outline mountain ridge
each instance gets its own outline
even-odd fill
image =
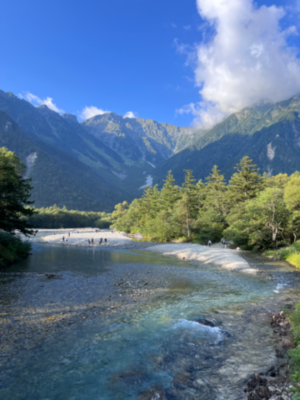
[[[244,109],[231,115],[210,130],[193,130],[147,119],[137,118],[125,118],[115,113],[107,113],[95,116],[79,123],[75,115],[65,113],[61,115],[43,105],[36,107],[11,93],[0,91],[0,140],[0,144],[15,152],[27,166],[26,176],[31,177],[35,187],[33,193],[37,206],[49,206],[55,204],[81,210],[109,211],[113,209],[114,205],[125,200],[130,201],[142,195],[142,189],[150,183],[162,185],[168,170],[172,170],[174,176],[179,184],[184,180],[184,169],[193,169],[196,179],[203,179],[208,176],[215,163],[228,178],[234,170],[234,165],[245,155],[250,156],[262,171],[270,175],[281,172],[289,174],[300,169],[300,96],[296,95],[289,99],[274,104],[265,102]],[[12,130],[5,130],[6,123],[11,123]]]

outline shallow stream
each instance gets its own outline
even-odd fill
[[[186,262],[141,251],[85,248],[35,244],[32,257],[0,273],[0,350],[0,398],[7,400],[96,400],[135,399],[143,400],[162,399],[206,399],[242,400],[248,398],[242,389],[251,373],[269,368],[276,360],[274,347],[275,339],[266,314],[277,311],[299,296],[299,274],[283,263],[274,263],[257,255],[244,255],[252,266],[262,269],[261,275],[257,277],[227,271],[217,267]],[[194,321],[201,318],[214,322],[215,327],[201,325]],[[63,275],[55,279],[37,275],[45,272]]]

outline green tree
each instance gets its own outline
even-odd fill
[[[180,210],[180,215],[184,216],[184,223],[186,226],[187,233],[187,237],[190,238],[191,234],[191,226],[197,217],[198,211],[198,193],[197,188],[195,184],[196,179],[194,178],[191,170],[184,170],[186,174],[185,175],[185,180],[182,185],[183,191],[183,195],[181,199],[178,203],[178,206]]]
[[[289,227],[291,233],[295,243],[299,235],[300,229],[300,176],[299,171],[291,175],[288,181],[284,187],[284,200],[286,204],[288,209],[291,213]]]
[[[229,194],[231,199],[232,205],[237,203],[242,202],[255,197],[259,191],[263,190],[263,179],[258,173],[259,170],[253,162],[248,156],[244,156],[241,160],[236,166],[235,168],[237,171],[231,178],[229,182]]]
[[[187,193],[184,193],[182,197],[176,204],[175,212],[176,218],[181,227],[181,232],[183,232],[186,237],[190,238],[191,234],[191,227],[193,220],[191,216],[190,204],[189,199]]]
[[[22,178],[25,172],[25,166],[14,153],[9,151],[4,147],[0,149],[0,229],[13,234],[16,230],[21,232],[27,236],[34,234],[32,226],[28,224],[26,218],[32,216],[34,212],[33,208],[29,207],[33,202],[29,200],[31,192],[30,180]]]
[[[203,204],[200,208],[198,218],[195,227],[199,231],[198,236],[201,241],[209,239],[213,241],[217,241],[221,239],[224,230],[226,226],[226,217],[228,213],[229,207],[228,205],[227,190],[224,177],[220,172],[216,166],[214,166],[210,175],[206,179],[207,183],[203,190],[204,201],[202,200]]]
[[[238,245],[245,247],[266,248],[272,246],[277,247],[278,236],[283,237],[284,231],[287,229],[289,220],[289,213],[283,198],[283,190],[274,186],[273,188],[267,188],[256,197],[245,202],[243,214],[238,214],[238,218],[232,213],[229,217],[230,227],[225,232],[225,237],[232,240]]]
[[[168,171],[168,175],[164,181],[165,182],[163,187],[161,190],[160,195],[160,199],[162,208],[166,211],[168,210],[172,212],[174,205],[178,200],[180,198],[180,194],[179,190],[177,186],[175,186],[176,183],[171,171]]]
[[[127,201],[122,202],[124,203],[120,203],[115,206],[115,210],[112,213],[112,218],[113,222],[114,222],[120,218],[122,218],[128,211],[129,206],[127,202]]]

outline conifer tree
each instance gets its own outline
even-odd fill
[[[214,166],[210,175],[206,179],[207,183],[204,189],[205,201],[199,211],[199,215],[197,221],[197,225],[199,232],[199,238],[202,240],[211,240],[216,241],[221,239],[223,230],[226,226],[226,216],[228,212],[228,208],[227,189],[225,183],[224,175],[221,175],[216,165]]]
[[[241,159],[241,161],[236,165],[235,169],[238,171],[234,173],[229,183],[229,191],[230,197],[232,202],[237,203],[243,202],[250,199],[255,197],[263,188],[263,178],[258,173],[259,170],[253,162],[247,155]]]
[[[175,180],[172,174],[172,171],[170,170],[165,180],[163,181],[165,182],[160,194],[161,204],[162,208],[166,211],[168,210],[172,211],[174,206],[174,205],[180,197],[180,194],[177,186],[175,186]]]
[[[220,216],[227,213],[228,208],[228,204],[226,192],[227,192],[226,184],[225,180],[224,175],[221,175],[216,165],[212,168],[212,173],[206,178],[207,182],[206,189],[206,207],[213,207],[214,209]]]
[[[198,199],[197,188],[194,182],[197,180],[193,177],[193,172],[190,170],[183,170],[186,174],[184,183],[182,185],[184,194],[186,195],[190,218],[196,218],[198,210],[197,205]]]

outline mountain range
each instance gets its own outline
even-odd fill
[[[183,148],[189,143],[190,129],[167,124],[160,124],[152,120],[123,118],[114,113],[98,115],[81,123],[78,122],[75,115],[67,114],[60,115],[44,105],[37,107],[9,92],[0,91],[0,144],[15,152],[27,166],[27,176],[31,178],[33,188],[32,197],[37,207],[46,207],[55,204],[77,210],[111,211],[116,203],[126,200],[130,201],[142,194],[142,188],[151,181],[151,173],[157,165]]]
[[[266,172],[270,175],[281,172],[290,174],[296,170],[300,170],[300,97],[296,96],[278,103],[262,102],[232,115],[210,130],[202,130],[180,127],[147,119],[135,118],[125,118],[112,112],[96,116],[79,123],[75,115],[55,113],[45,105],[37,107],[9,92],[0,91],[0,144],[15,152],[27,166],[26,177],[31,177],[33,189],[32,196],[36,207],[46,207],[55,204],[71,209],[99,211],[111,211],[116,204],[125,200],[130,201],[142,195],[142,189],[148,184],[157,183],[161,186],[168,170],[172,170],[178,185],[184,180],[184,169],[192,169],[197,179],[203,179],[208,176],[215,163],[228,179],[234,171],[234,165],[245,155],[251,157],[260,169],[261,173]]]
[[[297,170],[300,171],[300,96],[296,95],[287,100],[276,103],[263,102],[252,107],[246,108],[239,112],[231,115],[223,121],[208,131],[198,133],[198,137],[192,145],[188,146],[180,152],[169,159],[161,163],[155,174],[154,182],[160,183],[170,169],[178,183],[182,183],[184,179],[184,169],[192,169],[196,179],[204,179],[209,175],[214,165],[217,165],[228,180],[234,171],[234,167],[243,156],[249,156],[260,169],[260,173],[266,172],[269,176],[284,173],[290,174]]]

